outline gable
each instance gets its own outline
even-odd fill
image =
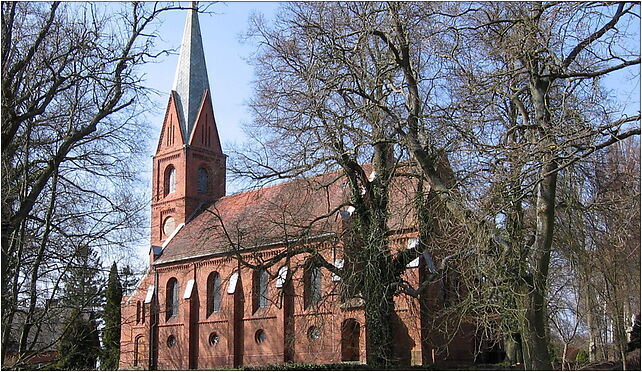
[[[180,125],[177,106],[176,105],[175,91],[172,91],[169,97],[167,106],[156,151],[157,154],[161,152],[173,150],[182,147],[184,141]]]
[[[222,153],[222,149],[220,143],[209,90],[206,90],[200,105],[194,126],[189,136],[189,145],[206,149],[211,150],[217,153]]]

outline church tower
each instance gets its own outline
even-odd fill
[[[156,152],[153,158],[151,224],[151,244],[156,252],[180,224],[187,223],[194,213],[204,204],[212,202],[225,195],[226,167],[226,156],[222,151],[213,110],[196,4],[192,2],[192,7],[187,16],[173,87],[170,93],[163,124]]]

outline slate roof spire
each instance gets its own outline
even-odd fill
[[[186,20],[174,82],[172,90],[176,93],[177,105],[183,137],[187,143],[194,127],[199,108],[206,91],[209,90],[209,84],[200,28],[198,17],[198,2],[192,2]]]

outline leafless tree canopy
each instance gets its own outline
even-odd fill
[[[639,134],[639,115],[625,115],[616,97],[605,90],[601,82],[613,72],[630,71],[639,82],[639,44],[633,40],[639,24],[639,5],[632,3],[292,3],[285,5],[273,25],[256,16],[252,21],[250,34],[258,43],[256,93],[251,105],[257,118],[249,130],[255,141],[233,159],[235,173],[261,183],[340,168],[350,182],[355,225],[363,243],[376,241],[377,231],[385,231],[391,180],[402,175],[398,165],[413,164],[412,174],[423,186],[415,193],[421,249],[445,249],[442,277],[447,270],[458,270],[468,294],[451,313],[474,315],[482,330],[495,329],[519,337],[526,369],[551,369],[549,350],[549,304],[556,296],[551,287],[558,284],[557,258],[563,257],[562,231],[558,227],[567,180],[576,168],[595,161],[611,146]],[[394,257],[385,243],[373,251],[364,248],[362,258],[376,266],[378,251]],[[459,236],[459,245],[448,252],[447,236]],[[371,179],[361,164],[371,162],[377,176]],[[639,241],[627,239],[629,249],[639,253]],[[606,179],[603,174],[593,173],[590,183]],[[377,273],[386,283],[399,283],[396,279]],[[594,230],[596,226],[581,225],[584,231]]]
[[[139,188],[138,175],[145,162],[141,155],[148,142],[141,139],[146,131],[141,115],[148,104],[139,66],[157,57],[153,47],[153,22],[162,11],[174,6],[142,3],[126,4],[6,2],[2,4],[2,271],[2,361],[5,366],[8,349],[12,351],[11,365],[18,367],[32,356],[50,347],[57,340],[38,341],[44,323],[60,311],[52,306],[63,290],[61,280],[80,250],[89,247],[103,254],[117,251],[140,239],[144,218],[141,214],[146,201],[141,193],[131,191]]]

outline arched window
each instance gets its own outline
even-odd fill
[[[203,168],[199,168],[198,171],[198,193],[204,194],[203,193],[208,193],[208,174],[207,170]]]
[[[238,283],[239,275],[238,271],[233,273],[232,273],[229,279],[229,281],[227,289],[227,293],[230,294],[234,294]]]
[[[178,306],[179,286],[176,278],[172,278],[167,282],[166,291],[166,321],[178,314]]]
[[[141,321],[141,301],[138,301],[136,305],[136,324],[139,324]]]
[[[269,279],[267,270],[263,269],[253,271],[253,310],[255,311],[260,308],[264,308],[268,306],[268,281]]]
[[[216,272],[212,272],[207,279],[207,316],[209,316],[213,313],[220,311],[221,305],[221,282],[220,275]]]
[[[176,169],[171,165],[167,167],[165,174],[165,186],[164,184],[165,195],[175,192],[176,186]]]
[[[135,341],[134,350],[134,358],[133,365],[136,366],[149,367],[145,365],[147,353],[147,344],[144,336],[141,335],[136,337]]]
[[[321,299],[322,281],[322,275],[321,271],[319,267],[315,265],[309,264],[304,271],[304,304],[305,308],[313,307],[319,303]]]

